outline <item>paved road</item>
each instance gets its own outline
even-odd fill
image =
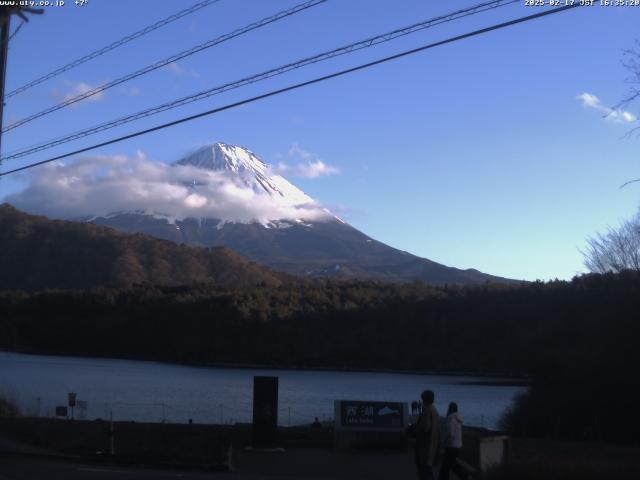
[[[209,473],[135,468],[97,464],[87,464],[65,461],[46,459],[40,459],[24,456],[0,456],[0,480],[147,480],[197,480],[225,478],[231,480],[229,474],[219,473]]]
[[[237,480],[341,480],[364,479],[370,480],[417,479],[412,451],[339,453],[327,448],[292,448],[280,453],[238,450],[234,451],[232,462],[234,467],[234,472],[209,472],[152,468],[140,468],[97,462],[92,463],[74,456],[61,456],[50,451],[0,438],[0,480],[193,480],[214,479]]]
[[[18,455],[0,455],[0,480],[198,480],[210,479],[239,480],[343,480],[362,479],[373,480],[404,479],[413,480],[417,477],[410,453],[335,453],[328,450],[312,449],[289,450],[284,453],[259,453],[239,452],[236,459],[236,470],[230,473],[168,470],[162,470],[150,468],[137,468],[97,463],[80,463],[75,461]]]

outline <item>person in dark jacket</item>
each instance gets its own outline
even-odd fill
[[[430,390],[425,390],[421,395],[423,408],[415,424],[410,426],[407,433],[416,439],[415,452],[415,461],[417,468],[419,480],[435,480],[434,467],[439,449],[440,437],[440,417],[436,409],[433,405],[434,399],[434,392]]]

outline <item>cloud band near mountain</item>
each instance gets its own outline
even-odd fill
[[[149,160],[139,153],[137,159],[124,156],[97,156],[85,158],[71,164],[51,164],[38,169],[29,177],[31,183],[22,191],[7,197],[6,201],[27,212],[68,219],[90,216],[105,216],[117,212],[140,211],[159,214],[175,219],[194,218],[216,218],[229,222],[248,222],[255,221],[266,223],[272,220],[322,220],[330,216],[327,210],[315,202],[293,204],[275,195],[257,191],[243,183],[242,179],[221,171],[214,171],[187,165],[170,165]]]

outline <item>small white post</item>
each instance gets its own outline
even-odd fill
[[[115,452],[114,443],[114,436],[113,419],[113,415],[111,410],[110,415],[110,425],[109,429],[110,445],[110,456],[114,456]]]

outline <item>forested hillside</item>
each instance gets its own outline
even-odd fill
[[[100,286],[128,287],[135,284],[180,285],[199,283],[210,283],[231,286],[255,285],[261,283],[272,285],[279,284],[282,276],[249,261],[229,249],[223,248],[192,248],[140,234],[127,235],[108,228],[85,223],[52,220],[42,217],[25,214],[4,203],[0,208],[0,289],[82,288]]]
[[[587,275],[569,282],[533,283],[516,286],[434,287],[421,284],[391,285],[368,282],[340,283],[321,281],[252,287],[240,290],[204,285],[181,287],[142,286],[128,289],[105,288],[34,293],[6,292],[0,295],[1,348],[21,351],[142,358],[195,363],[239,363],[302,366],[522,373],[534,373],[548,365],[568,369],[573,363],[605,357],[609,361],[623,354],[633,357],[640,332],[636,319],[640,306],[640,281],[636,272],[617,275]]]

